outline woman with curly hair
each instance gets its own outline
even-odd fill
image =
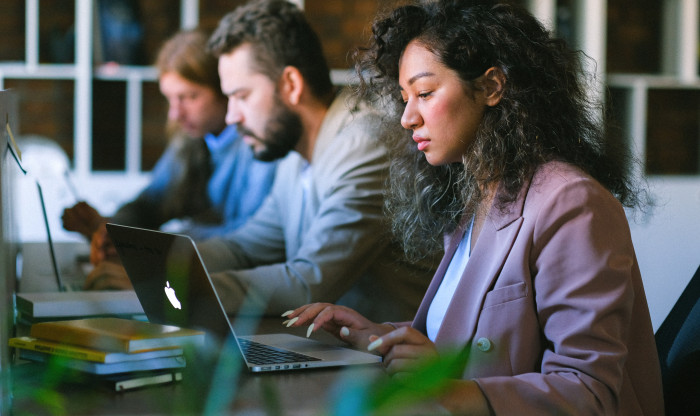
[[[326,304],[310,304],[284,314],[293,326],[312,324],[309,333],[321,327],[347,342],[381,354],[389,373],[410,371],[417,360],[457,348],[467,351],[469,357],[440,400],[444,407],[456,414],[581,415],[586,414],[663,415],[660,373],[650,317],[624,207],[643,207],[646,202],[629,173],[624,151],[607,138],[600,106],[590,97],[580,52],[571,51],[563,41],[553,38],[532,15],[519,8],[490,1],[445,1],[402,6],[374,24],[372,43],[359,54],[360,92],[381,101],[411,135],[394,144],[391,186],[387,207],[394,231],[410,256],[423,256],[445,247],[444,257],[412,322],[375,324],[348,308]]]

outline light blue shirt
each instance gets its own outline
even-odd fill
[[[474,218],[470,223],[448,267],[441,283],[434,297],[427,314],[426,325],[426,331],[429,338],[434,341],[442,324],[447,309],[450,303],[470,257],[471,240]]]
[[[254,158],[252,149],[243,140],[238,134],[234,125],[226,127],[219,136],[207,135],[205,140],[210,152],[213,167],[213,171],[208,184],[208,195],[216,212],[220,213],[226,221],[219,226],[205,226],[201,225],[196,228],[201,239],[207,238],[217,235],[222,235],[239,227],[256,211],[270,191],[278,162],[261,162]]]
[[[196,240],[200,240],[228,233],[242,225],[256,211],[270,191],[278,162],[262,162],[255,159],[252,150],[238,134],[235,126],[227,126],[218,136],[210,134],[204,138],[210,153],[212,172],[207,185],[207,194],[213,211],[224,220],[220,223],[205,223],[184,219],[161,218],[154,214],[164,202],[166,193],[171,189],[173,180],[183,168],[182,163],[177,156],[177,149],[170,145],[156,164],[151,174],[151,181],[135,201],[123,207],[113,217],[122,224],[153,228],[160,227],[167,231],[181,232],[189,235]]]

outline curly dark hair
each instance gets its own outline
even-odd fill
[[[330,71],[323,53],[319,38],[306,19],[303,13],[296,5],[284,0],[260,0],[247,3],[224,16],[209,40],[208,50],[217,57],[231,52],[242,44],[251,44],[257,70],[274,81],[278,80],[286,66],[293,66],[299,70],[315,96],[319,98],[326,98],[332,95],[333,87],[330,77]]]
[[[496,203],[503,208],[516,199],[522,187],[540,165],[548,161],[559,160],[576,165],[594,177],[613,193],[625,207],[642,205],[629,172],[630,153],[622,141],[607,140],[602,106],[589,91],[595,80],[584,71],[585,55],[569,48],[563,40],[554,37],[528,12],[519,6],[491,1],[441,0],[404,5],[375,21],[369,47],[357,49],[356,67],[360,80],[358,95],[375,100],[381,100],[385,108],[393,109],[392,116],[398,124],[403,107],[398,81],[399,60],[407,45],[415,39],[433,53],[442,64],[456,72],[467,90],[481,87],[476,80],[489,68],[496,67],[505,75],[506,81],[502,97],[498,105],[486,109],[475,139],[461,163],[444,166],[431,166],[407,137],[391,144],[393,157],[386,208],[393,223],[393,229],[409,255],[427,254],[428,249],[441,250],[443,233],[453,231],[464,217],[471,217],[487,195],[485,191],[497,183],[502,191]]]

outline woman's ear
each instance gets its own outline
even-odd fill
[[[282,76],[280,82],[280,90],[283,101],[293,106],[299,103],[304,86],[304,79],[297,67],[292,66],[288,66],[283,69]]]
[[[484,91],[487,105],[492,107],[498,104],[501,100],[506,83],[506,76],[500,68],[496,67],[490,67],[484,74],[483,79]]]

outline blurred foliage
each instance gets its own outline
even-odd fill
[[[339,386],[339,393],[334,401],[331,414],[335,416],[367,415],[378,416],[383,416],[411,414],[420,414],[421,405],[435,401],[449,386],[450,380],[459,379],[469,357],[469,347],[464,349],[445,353],[418,361],[410,372],[398,373],[390,377],[381,377],[374,381],[362,380],[343,380]],[[416,412],[410,412],[411,407]]]

